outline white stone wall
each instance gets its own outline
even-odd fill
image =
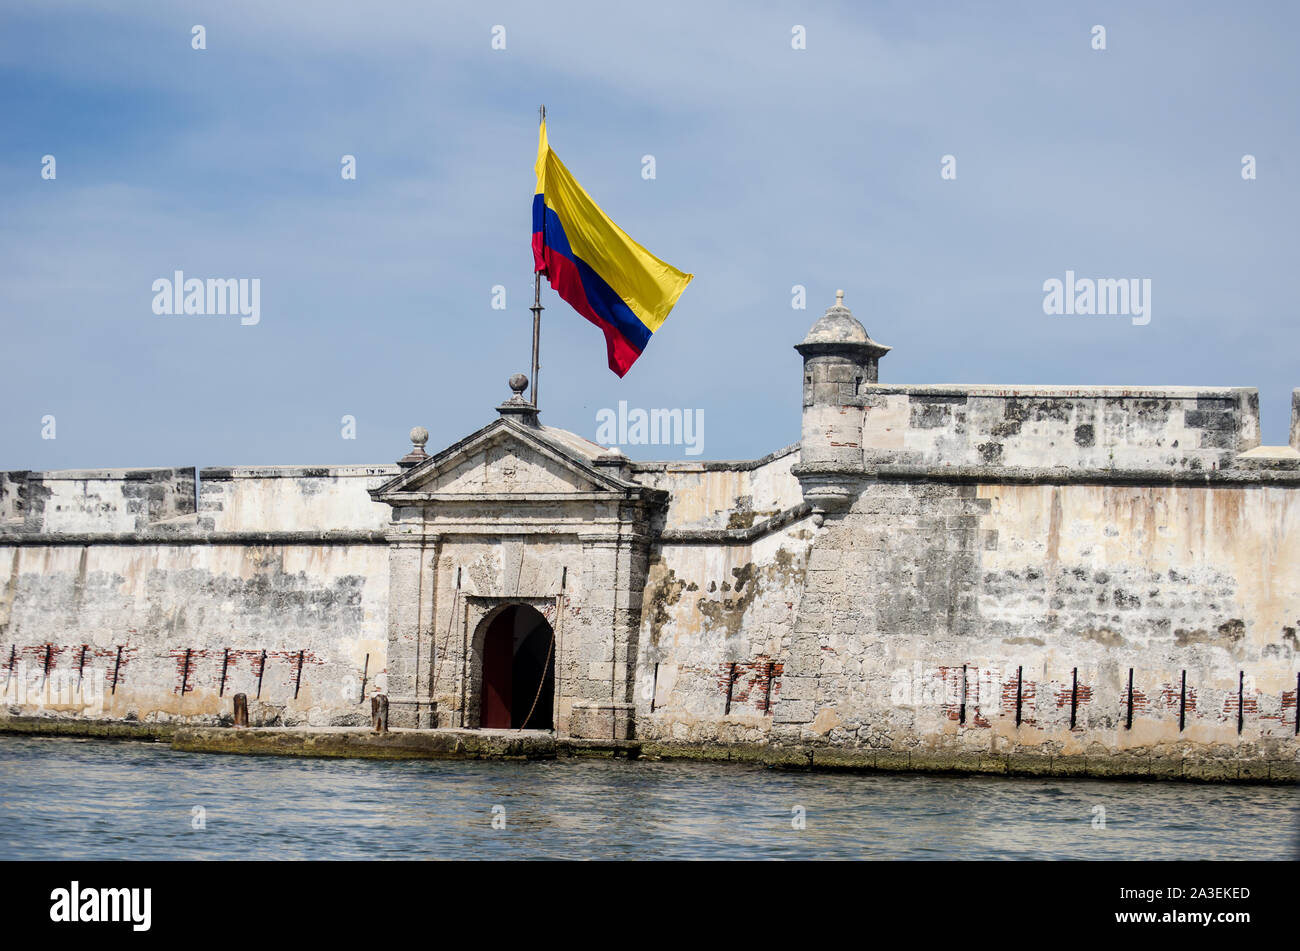
[[[360,687],[364,675],[368,694],[384,686],[387,648],[388,550],[381,532],[389,514],[365,493],[396,466],[212,470],[195,514],[193,470],[139,470],[10,474],[2,481],[17,504],[0,530],[0,651],[10,712],[147,720],[212,719],[229,714],[234,693],[247,693],[255,721],[317,724],[363,722]],[[72,702],[62,689],[70,675],[90,692]],[[267,653],[260,700],[256,695],[263,650]]]
[[[751,543],[683,543],[659,545],[652,556],[642,609],[637,699],[638,735],[679,740],[759,740],[767,733],[771,721],[768,703],[775,709],[781,700],[781,677],[795,614],[801,599],[807,554],[815,530],[807,516]],[[731,684],[730,713],[726,706],[729,680]]]
[[[791,446],[755,463],[634,463],[633,468],[636,479],[643,484],[672,493],[664,528],[668,531],[747,528],[758,521],[803,502],[798,481],[791,475],[791,468],[799,462],[798,448]]]
[[[815,541],[774,722],[776,735],[883,749],[1029,750],[1059,755],[1140,750],[1153,755],[1295,756],[1295,681],[1300,667],[1300,494],[1291,485],[1135,486],[1097,484],[1022,485],[893,480],[870,484],[845,515],[827,520]],[[1128,669],[1134,670],[1134,725],[1127,723]],[[961,666],[967,665],[966,720],[961,723]],[[1076,668],[1078,685],[1075,729],[1068,723]],[[1185,672],[1188,700],[1183,730],[1178,729]],[[1243,688],[1243,724],[1238,733],[1238,686]],[[1022,723],[1015,724],[1018,680]]]
[[[66,674],[78,669],[82,645],[89,645],[86,668],[104,678],[103,703],[69,711],[86,716],[164,721],[175,718],[214,718],[230,712],[232,694],[243,691],[254,702],[261,650],[269,652],[257,717],[321,725],[360,720],[360,683],[369,653],[370,692],[383,684],[387,638],[387,552],[385,546],[327,545],[172,545],[0,546],[0,569],[8,579],[0,605],[0,656],[9,679],[9,706],[29,715],[61,708],[57,698],[28,690],[21,698],[16,694],[20,669],[43,671],[47,644],[53,656],[52,670]],[[110,691],[119,646],[124,652],[116,691]],[[298,698],[293,697],[299,651],[304,659]],[[181,683],[186,649],[192,652],[182,696]],[[221,690],[222,661],[228,666],[225,688]]]
[[[0,531],[21,531],[68,534],[89,533],[129,533],[185,515],[192,515],[195,509],[195,482],[193,469],[139,469],[71,470],[37,473],[15,472],[0,474]]]
[[[277,467],[208,468],[200,471],[199,514],[205,525],[213,530],[231,532],[384,530],[391,516],[391,507],[372,501],[366,493],[400,470],[396,465],[383,466]]]
[[[221,717],[235,691],[254,697],[262,650],[269,658],[254,716],[263,722],[364,723],[358,681],[391,691],[396,724],[474,725],[475,639],[492,610],[513,599],[537,605],[556,630],[557,727],[580,735],[622,737],[631,711],[637,736],[696,742],[798,742],[886,751],[1100,753],[1295,758],[1296,675],[1300,670],[1300,484],[1284,453],[1239,459],[1259,441],[1254,390],[1189,388],[897,387],[866,384],[846,405],[812,411],[861,414],[862,464],[800,477],[832,477],[848,498],[845,509],[811,510],[794,468],[807,452],[785,449],[755,463],[626,463],[568,452],[561,436],[490,428],[442,469],[395,491],[391,508],[367,492],[404,472],[397,467],[248,467],[202,471],[196,512],[192,469],[0,475],[0,651],[14,712],[158,719]],[[50,676],[76,670],[104,677],[104,702],[94,711],[49,695]],[[1128,669],[1133,668],[1133,725],[1128,724]],[[117,692],[106,689],[121,647]],[[292,699],[299,655],[304,661],[298,700]]]
[[[1254,389],[1173,387],[1157,388],[1005,386],[905,386],[883,385],[862,386],[863,444],[867,465],[886,463],[943,466],[999,465],[1011,467],[1152,470],[1187,469],[1211,470],[1230,465],[1236,454],[1259,445],[1258,398]]]

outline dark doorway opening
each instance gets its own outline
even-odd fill
[[[554,681],[554,640],[552,627],[538,611],[528,605],[511,605],[490,620],[483,642],[483,686],[480,723],[483,728],[553,729]]]

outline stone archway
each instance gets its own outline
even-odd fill
[[[484,728],[552,730],[554,725],[555,673],[555,637],[551,625],[541,613],[528,604],[508,604],[484,620],[481,642],[482,656],[479,725]]]

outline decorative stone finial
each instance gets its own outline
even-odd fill
[[[525,425],[538,426],[538,411],[529,400],[524,398],[523,394],[529,385],[529,379],[524,373],[515,373],[507,380],[513,396],[496,408],[501,416],[512,418]]]
[[[843,298],[844,300],[844,291],[840,289],[836,291],[836,307],[843,307],[844,305]]]
[[[398,461],[399,465],[409,468],[418,464],[429,458],[425,449],[429,436],[427,429],[421,426],[415,426],[408,435],[412,443],[412,448],[403,458]]]

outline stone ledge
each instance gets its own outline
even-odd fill
[[[690,461],[642,461],[632,460],[629,465],[632,472],[664,472],[676,474],[715,471],[753,471],[800,450],[800,443],[796,442],[754,460],[712,460]]]
[[[1300,782],[1300,762],[1293,758],[1202,758],[1127,754],[1065,756],[1023,752],[996,754],[985,751],[892,750],[817,744],[689,743],[667,740],[625,740],[558,737],[547,731],[444,729],[431,730],[395,729],[386,734],[375,734],[366,727],[265,727],[245,729],[71,719],[0,717],[0,733],[20,735],[69,736],[170,742],[174,749],[193,752],[335,758],[482,760],[529,760],[580,757],[738,763],[795,769],[1070,778],[1123,779],[1286,784]]]
[[[1300,763],[1290,759],[1208,759],[1120,754],[1101,756],[1070,755],[1064,756],[1035,753],[993,754],[981,751],[907,751],[803,744],[790,746],[701,743],[685,744],[668,741],[642,741],[641,756],[647,759],[747,762],[762,765],[820,770],[847,770],[869,772],[913,772],[935,774],[972,774],[1032,777],[1128,779],[1258,783],[1292,783],[1300,781]]]
[[[181,751],[255,755],[271,755],[336,758],[413,759],[470,759],[522,760],[555,758],[557,745],[555,737],[549,733],[528,731],[397,730],[378,735],[365,726],[311,729],[285,728],[180,728],[171,740],[173,748]]]
[[[1025,484],[1110,484],[1140,486],[1157,485],[1230,485],[1234,484],[1294,486],[1300,485],[1300,470],[1248,468],[1192,469],[1105,469],[1062,466],[1049,468],[984,465],[939,466],[921,465],[883,464],[866,469],[864,481],[874,476],[882,481],[927,481],[990,484],[1020,483]]]
[[[114,533],[76,533],[0,532],[0,546],[25,546],[142,545],[308,545],[326,544],[388,545],[387,537],[384,531],[303,531],[259,532],[179,531],[163,532],[144,530],[138,532]]]
[[[1249,397],[1257,392],[1257,388],[1224,386],[1149,386],[1020,384],[926,384],[874,383],[861,386],[863,395],[889,394],[898,395],[1000,398],[1125,399],[1177,399],[1186,400],[1196,398],[1235,400]]]
[[[0,734],[19,735],[65,736],[169,742],[178,728],[176,724],[44,717],[0,717]]]
[[[195,467],[173,467],[121,468],[49,470],[8,470],[4,474],[12,476],[22,476],[31,480],[44,482],[57,481],[123,481],[168,482],[178,475],[186,478],[190,481],[194,479]]]
[[[200,481],[204,483],[245,479],[264,479],[283,478],[287,479],[356,478],[390,477],[403,471],[400,466],[390,463],[385,464],[277,465],[210,466],[199,470]]]
[[[798,522],[812,514],[812,506],[807,503],[800,503],[775,514],[744,529],[680,529],[664,530],[653,540],[657,544],[701,544],[750,543]]]

